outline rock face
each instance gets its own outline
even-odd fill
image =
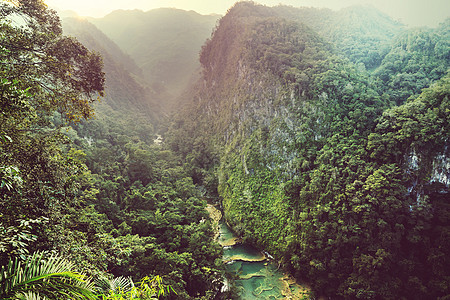
[[[448,188],[450,185],[450,156],[446,153],[448,153],[448,147],[445,148],[447,149],[443,152],[447,154],[442,154],[435,157],[433,161],[432,174],[430,182],[437,182],[443,184]]]
[[[220,233],[220,228],[219,223],[222,218],[222,213],[214,206],[208,203],[206,209],[210,217],[213,221],[213,223],[215,239],[217,241],[218,238]]]

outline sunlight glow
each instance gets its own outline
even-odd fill
[[[321,7],[325,7],[337,10],[351,5],[360,4],[367,4],[372,5],[394,18],[410,26],[436,26],[450,16],[450,1],[446,0],[338,0],[260,0],[255,2],[271,6],[283,4],[299,7],[304,6]],[[161,7],[172,7],[187,10],[193,10],[201,14],[210,14],[215,13],[223,15],[236,1],[232,0],[211,1],[197,0],[97,0],[79,0],[75,1],[71,0],[46,0],[46,3],[51,7],[60,11],[71,10],[82,16],[102,17],[114,10],[121,9],[140,9],[145,11]]]

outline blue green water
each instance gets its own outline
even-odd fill
[[[238,276],[239,279],[235,282],[236,286],[240,293],[240,299],[310,299],[307,295],[307,287],[301,285],[296,283],[279,269],[276,264],[266,258],[264,254],[257,249],[247,244],[241,244],[234,234],[226,224],[222,222],[220,224],[220,232],[219,241],[224,247],[224,253],[223,260],[226,265],[227,271]]]
[[[233,246],[224,247],[224,255],[223,259],[225,262],[238,260],[245,261],[262,261],[266,260],[266,258],[263,253],[262,253],[255,248],[250,245],[242,244],[237,244]]]

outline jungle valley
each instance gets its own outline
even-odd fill
[[[1,0],[0,11],[0,299],[430,299],[450,299],[450,18],[435,28],[410,28],[372,7],[354,6],[339,10],[284,6],[269,7],[248,1],[237,2],[224,16],[204,15],[179,9],[117,10],[102,18],[81,18],[72,14],[59,15],[40,0]],[[254,294],[244,292],[239,275],[225,258],[231,244],[219,244],[219,224],[210,211],[222,216],[221,226],[230,226],[234,241],[253,247],[263,256],[262,268],[270,262],[292,279],[309,286],[301,298],[294,295],[262,296],[265,288]]]

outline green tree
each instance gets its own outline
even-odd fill
[[[67,141],[52,120],[57,114],[62,122],[75,122],[93,115],[92,101],[103,94],[104,77],[101,59],[98,55],[89,51],[73,38],[65,37],[62,33],[59,17],[40,0],[7,1],[3,0],[0,4],[0,136],[0,160],[2,187],[2,195],[0,199],[0,208],[4,215],[3,221],[5,225],[14,223],[17,218],[25,219],[46,216],[55,219],[58,212],[74,199],[73,195],[76,190],[75,175],[79,170],[79,166],[61,152],[60,144]]]

